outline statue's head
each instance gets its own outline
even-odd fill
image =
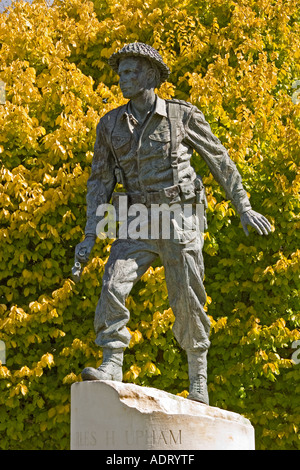
[[[161,83],[168,78],[170,71],[160,55],[155,49],[148,45],[139,42],[126,45],[120,50],[112,55],[109,60],[109,63],[112,68],[120,76],[120,87],[125,98],[133,98],[133,94],[147,88],[149,89],[159,87]]]

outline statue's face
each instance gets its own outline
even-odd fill
[[[120,62],[118,70],[119,77],[119,84],[124,97],[130,99],[134,98],[141,94],[146,88],[150,88],[148,86],[151,70],[148,64],[143,59],[130,57],[122,60]]]

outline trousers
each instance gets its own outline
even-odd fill
[[[164,267],[170,307],[171,307],[175,317],[172,331],[179,345],[185,350],[207,350],[209,346],[210,320],[204,309],[206,301],[206,294],[203,282],[204,274],[204,265],[202,252],[203,244],[203,234],[199,233],[191,240],[179,239],[148,239],[144,240],[128,239],[118,239],[112,243],[109,259],[106,264],[102,282],[102,291],[96,308],[94,325],[96,333],[96,344],[103,348],[119,349],[126,348],[129,344],[131,336],[126,326],[130,318],[130,313],[125,305],[126,299],[134,285],[159,256]]]

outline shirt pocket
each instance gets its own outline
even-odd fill
[[[170,142],[171,138],[170,126],[159,126],[154,132],[149,135],[149,139],[153,141],[162,142],[166,142],[164,143]],[[180,143],[183,138],[184,134],[184,130],[183,125],[181,122],[177,122],[179,123],[176,123],[176,137],[177,143]]]
[[[170,142],[171,137],[170,130],[167,126],[166,128],[161,129],[157,129],[156,131],[149,135],[149,139],[152,141],[161,142],[165,143]]]
[[[170,129],[168,125],[163,125],[165,126],[160,125],[150,134],[146,151],[156,156],[167,158],[169,153],[170,143],[171,138]]]
[[[131,148],[131,137],[127,135],[121,134],[115,134],[113,135],[112,136],[112,144],[113,148],[118,156],[123,155],[129,152]]]

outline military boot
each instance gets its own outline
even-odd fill
[[[109,380],[118,381],[122,382],[123,376],[122,369],[123,361],[123,357],[124,349],[119,349],[103,348],[103,360],[101,366],[97,369],[90,367],[84,369],[81,374],[83,381],[94,380]]]
[[[207,386],[207,351],[196,350],[192,351],[187,351],[189,374],[190,383],[188,399],[200,402],[209,405],[209,400]]]

